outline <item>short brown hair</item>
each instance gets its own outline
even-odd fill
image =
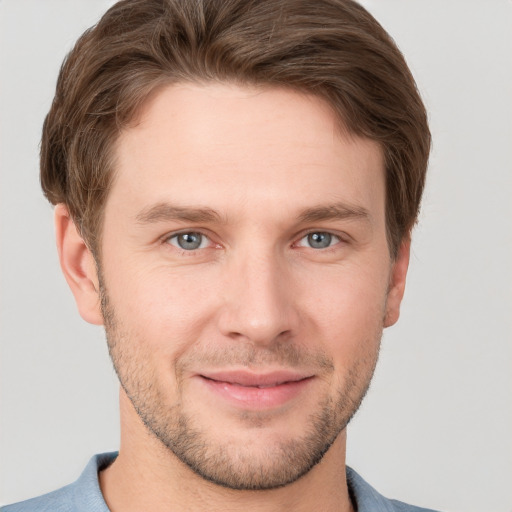
[[[63,63],[53,103],[44,123],[41,151],[41,183],[46,196],[53,204],[65,203],[82,236],[93,251],[98,251],[104,206],[112,179],[114,163],[113,146],[121,130],[132,122],[148,96],[161,85],[187,81],[227,81],[239,84],[287,87],[317,95],[328,102],[350,133],[378,141],[383,151],[386,168],[386,216],[388,241],[392,255],[396,255],[401,240],[408,235],[416,220],[423,190],[430,146],[430,136],[425,109],[404,58],[389,35],[365,9],[352,0],[122,0],[109,9],[97,24],[82,35]]]

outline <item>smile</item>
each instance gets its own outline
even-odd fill
[[[220,400],[239,408],[250,409],[266,409],[280,407],[294,400],[306,390],[314,379],[313,375],[284,371],[275,372],[264,374],[258,374],[236,371],[238,372],[216,372],[199,375],[201,382],[213,396],[214,399]]]

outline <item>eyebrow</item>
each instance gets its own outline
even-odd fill
[[[160,203],[143,209],[136,216],[136,221],[140,224],[149,224],[170,221],[182,221],[196,223],[220,223],[226,223],[226,219],[219,214],[216,210],[205,207],[183,207],[177,206],[167,203]],[[351,205],[344,203],[335,203],[330,205],[324,205],[308,208],[299,213],[298,219],[300,223],[307,223],[331,220],[342,220],[359,219],[371,223],[371,216],[368,210],[360,206]]]
[[[359,219],[371,223],[371,216],[369,212],[366,208],[359,206],[351,205],[344,203],[336,203],[329,205],[325,205],[309,208],[301,212],[299,216],[299,222],[306,223],[317,222],[331,220],[342,220]]]
[[[212,209],[208,208],[182,207],[175,206],[167,203],[158,203],[158,204],[142,210],[136,215],[136,221],[141,224],[149,224],[168,221],[176,221],[176,220],[196,223],[205,222],[218,222],[222,220],[218,212]]]

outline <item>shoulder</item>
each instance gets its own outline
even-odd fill
[[[44,495],[14,504],[5,506],[0,509],[1,512],[28,512],[33,511],[44,512],[48,511],[57,512],[64,512],[73,511],[72,500],[73,488],[74,484],[71,484],[60,489]]]
[[[404,503],[400,501],[394,500],[389,500],[390,502],[393,506],[393,511],[398,512],[438,512],[436,511],[431,509],[427,509],[422,507],[419,507]]]
[[[347,482],[351,496],[357,507],[358,512],[436,512],[436,511],[407,504],[397,500],[389,499],[380,494],[355,471],[347,466]]]
[[[117,455],[117,453],[106,453],[93,456],[79,478],[75,482],[50,493],[34,498],[0,508],[0,512],[85,512],[109,512],[102,495],[98,480],[98,472],[111,464]]]

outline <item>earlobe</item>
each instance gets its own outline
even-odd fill
[[[386,311],[384,321],[384,327],[389,327],[395,324],[398,320],[400,312],[400,307],[404,294],[409,261],[410,257],[410,237],[405,237],[401,244],[396,259],[393,263],[391,271],[386,307]]]
[[[64,204],[58,204],[55,208],[54,218],[58,253],[61,267],[66,280],[74,296],[79,312],[83,319],[92,324],[102,325],[103,321],[100,298],[99,285],[95,261],[93,255],[80,235]]]

